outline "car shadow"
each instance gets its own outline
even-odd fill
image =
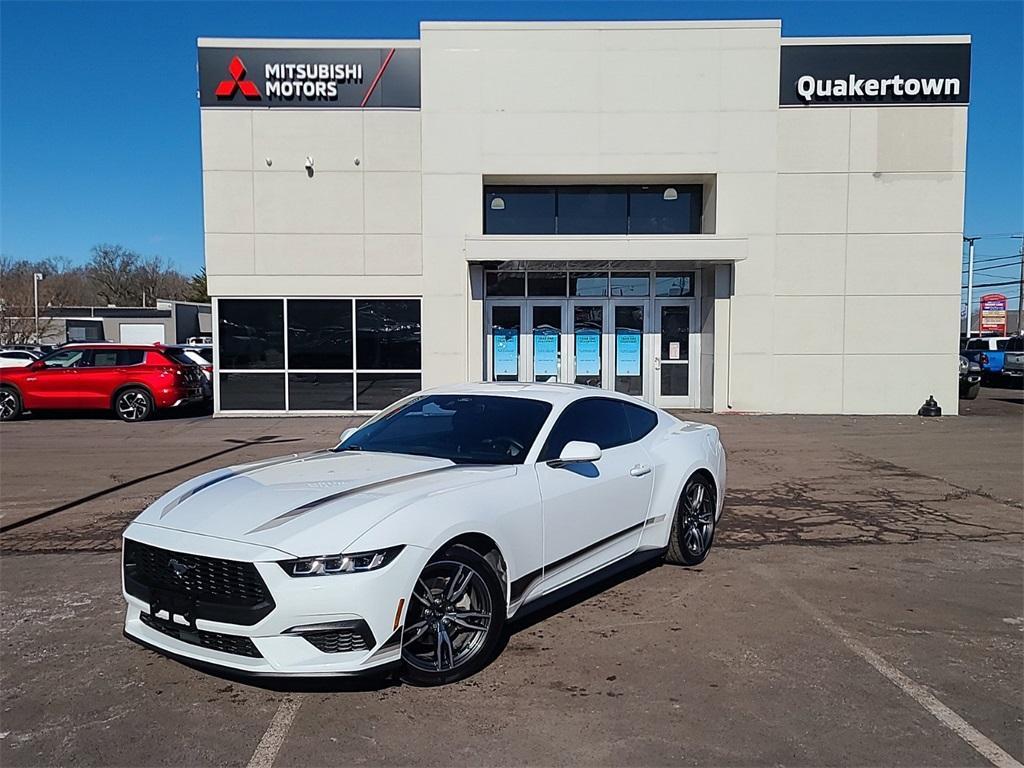
[[[59,409],[53,410],[48,409],[37,411],[25,411],[20,420],[36,421],[67,420],[86,420],[91,421],[102,420],[106,421],[117,420],[117,416],[111,410],[95,409]],[[199,417],[212,416],[213,410],[212,400],[208,403],[200,403],[165,409],[158,409],[152,417],[153,421],[193,419]]]
[[[205,462],[218,457],[235,452],[249,446],[271,444],[281,444],[301,441],[303,438],[286,438],[276,435],[265,435],[252,440],[227,439],[222,442],[230,443],[230,447],[215,451],[177,465],[169,467],[116,484],[16,521],[0,527],[0,533],[6,533],[119,491],[146,481]]]

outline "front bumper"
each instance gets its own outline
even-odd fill
[[[411,589],[430,553],[420,548],[407,546],[393,562],[377,571],[312,577],[291,577],[275,562],[288,556],[270,549],[135,523],[125,533],[126,538],[175,552],[253,563],[273,600],[274,609],[250,625],[192,617],[172,616],[162,609],[154,622],[150,602],[128,592],[122,584],[127,607],[124,632],[131,639],[157,651],[182,660],[247,675],[281,677],[376,675],[401,661],[401,628]],[[322,625],[365,627],[366,642],[349,643],[344,635],[327,636],[315,630]]]

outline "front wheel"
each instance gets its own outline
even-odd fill
[[[115,397],[114,410],[118,418],[127,422],[139,422],[148,419],[155,412],[155,406],[152,396],[145,390],[141,388],[130,388],[121,392]]]
[[[437,555],[426,565],[413,588],[406,617],[402,641],[403,679],[412,684],[430,686],[454,682],[475,674],[487,664],[495,652],[503,629],[506,612],[504,591],[494,569],[481,555],[465,546],[456,545]]]
[[[684,487],[677,506],[665,560],[670,563],[688,566],[698,565],[706,559],[713,542],[715,530],[715,515],[717,507],[716,489],[713,481],[704,474],[696,474],[689,479]]]
[[[0,390],[0,421],[10,421],[18,418],[22,411],[22,403],[18,392],[12,388],[3,386]]]

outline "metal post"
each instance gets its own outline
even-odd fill
[[[1019,286],[1018,297],[1018,315],[1017,334],[1020,335],[1024,334],[1024,327],[1022,327],[1022,308],[1024,308],[1024,234],[1020,235],[1021,245],[1019,251],[1021,261],[1020,266]]]
[[[974,258],[974,244],[977,237],[965,238],[969,247],[968,284],[967,305],[968,309],[967,318],[967,337],[970,338],[972,334],[973,319],[973,280]]]
[[[43,274],[37,272],[33,274],[34,311],[35,341],[38,344],[40,340],[39,337],[39,318],[38,295],[38,287],[39,281],[43,279]]]

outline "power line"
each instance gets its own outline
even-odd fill
[[[990,261],[1012,258],[1016,260],[1020,258],[1019,254],[1012,254],[994,255],[987,255],[981,258],[980,259],[976,253],[975,263],[984,263]],[[966,261],[966,256],[964,256],[961,261]]]
[[[976,288],[990,287],[994,287],[1006,285],[1017,285],[1019,282],[1019,280],[1015,279],[1001,282],[987,283],[981,284],[975,283],[973,287]],[[962,284],[961,289],[967,288],[967,286]]]
[[[1009,267],[1016,267],[1020,264],[1020,260],[1015,259],[1013,260],[1002,264],[998,264],[980,268],[975,268],[975,272],[981,272],[995,270],[1005,269]],[[962,270],[962,274],[966,274],[968,269]]]

